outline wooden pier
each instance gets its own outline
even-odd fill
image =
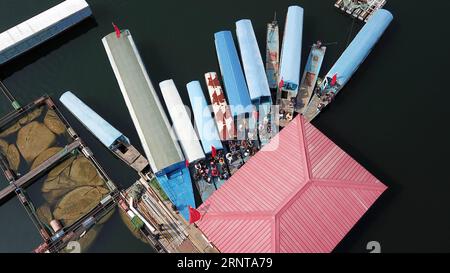
[[[335,7],[355,18],[365,22],[367,22],[371,15],[376,11],[384,7],[386,3],[386,0],[339,0],[335,3]]]

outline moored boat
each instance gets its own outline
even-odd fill
[[[290,6],[288,9],[281,54],[280,69],[280,73],[278,81],[277,102],[279,109],[278,125],[281,127],[285,127],[293,118],[295,105],[300,83],[300,77],[301,57],[302,47],[303,25],[303,17],[304,13],[303,8],[296,6]]]
[[[335,64],[327,74],[324,79],[315,91],[314,95],[303,114],[308,121],[311,121],[320,114],[323,109],[331,103],[343,87],[350,79],[370,53],[375,45],[381,37],[393,19],[392,14],[388,11],[383,9],[379,9],[364,26],[343,53]]]
[[[266,72],[269,85],[270,89],[276,89],[278,80],[279,68],[279,52],[280,48],[279,35],[279,27],[278,22],[275,14],[275,17],[273,21],[267,25],[266,51]]]
[[[214,120],[218,129],[220,138],[225,146],[226,152],[226,158],[231,174],[234,174],[244,163],[240,150],[241,149],[237,149],[236,132],[234,121],[230,108],[227,103],[223,89],[220,82],[218,74],[215,72],[210,72],[205,74],[205,79],[214,115]]]
[[[210,111],[202,89],[200,84],[198,81],[194,81],[187,84],[187,88],[197,131],[200,139],[203,150],[206,156],[204,160],[196,163],[191,168],[191,176],[195,182],[201,198],[204,203],[213,193],[213,192],[221,187],[230,176],[227,164],[225,158],[225,151],[222,143],[215,123]]]
[[[326,51],[326,47],[322,45],[322,44],[319,40],[312,46],[308,59],[301,82],[299,91],[295,107],[295,111],[300,114],[304,111],[310,100],[314,90]]]

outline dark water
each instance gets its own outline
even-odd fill
[[[425,7],[421,1],[415,6],[412,1],[390,0],[387,7],[395,15],[395,20],[375,49],[331,107],[314,122],[317,127],[389,186],[389,190],[350,233],[337,248],[336,252],[364,252],[369,241],[380,241],[383,252],[450,252],[450,180],[447,175],[450,132],[448,125],[450,94],[445,73],[450,59],[445,19],[450,8],[448,1],[428,1]],[[307,47],[317,39],[338,44],[329,47],[322,72],[326,72],[361,26],[357,21],[352,31],[352,20],[333,9],[334,0],[268,1],[187,1],[90,0],[95,18],[84,22],[67,32],[0,68],[0,76],[21,102],[25,103],[45,93],[57,99],[64,91],[71,90],[131,139],[136,146],[139,141],[101,43],[101,38],[112,31],[111,22],[131,31],[154,83],[170,78],[174,79],[182,93],[188,80],[202,79],[205,72],[218,69],[214,48],[213,33],[220,30],[234,29],[234,21],[244,18],[251,18],[262,49],[265,36],[265,24],[271,20],[276,10],[282,22],[288,6],[295,3],[305,7],[304,40],[304,61],[308,52]],[[39,238],[16,199],[0,208],[0,251],[27,252],[39,243]],[[97,252],[141,252],[152,250],[134,239],[116,214],[104,228],[91,250]],[[121,186],[131,185],[136,176],[133,172],[113,157],[69,114],[63,109],[69,121],[93,150],[97,158],[115,182]],[[61,1],[1,0],[0,31],[4,30]],[[9,111],[7,103],[2,99],[0,105],[2,114]]]

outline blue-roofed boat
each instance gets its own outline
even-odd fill
[[[231,112],[235,120],[237,135],[237,139],[240,143],[237,144],[242,152],[244,161],[248,161],[253,154],[254,147],[259,148],[257,132],[257,121],[255,113],[256,112],[251,100],[241,65],[232,35],[230,31],[223,31],[215,34],[215,40],[216,50],[226,92]],[[250,150],[252,152],[246,152]]]
[[[258,123],[258,132],[260,141],[262,146],[268,143],[272,136],[276,134],[276,130],[271,130],[277,126],[272,126],[271,110],[272,106],[272,101],[270,89],[262,58],[252,24],[250,20],[245,19],[236,22],[236,31],[244,70],[250,96],[252,102],[258,112],[252,118],[256,119]]]
[[[286,21],[283,41],[281,54],[280,71],[277,95],[277,104],[279,107],[279,126],[284,127],[293,119],[295,103],[299,88],[302,46],[303,26],[303,17],[304,13],[303,8],[296,6],[290,6],[288,9]]]
[[[360,31],[335,64],[327,74],[323,81],[317,89],[307,108],[304,112],[306,119],[310,121],[314,119],[324,108],[332,102],[338,93],[353,75],[372,50],[387,28],[393,20],[392,14],[388,11],[383,9],[380,9],[371,16],[369,20]]]
[[[132,146],[128,138],[116,129],[71,92],[69,91],[60,96],[61,103],[89,130],[102,144],[128,165],[134,169],[149,181],[153,175],[148,160],[133,146]]]
[[[312,47],[310,52],[306,66],[303,75],[295,107],[295,112],[302,114],[309,102],[312,96],[318,79],[318,75],[320,71],[326,51],[326,47],[322,45],[321,41],[317,41]]]
[[[187,88],[197,131],[206,157],[205,159],[194,163],[190,169],[192,178],[196,185],[203,203],[213,194],[213,192],[220,188],[230,176],[229,170],[225,160],[225,152],[214,119],[213,119],[202,89],[199,81],[194,81],[187,84]]]

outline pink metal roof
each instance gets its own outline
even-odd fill
[[[322,252],[331,252],[376,200],[387,189],[384,185],[324,135],[301,117],[297,118],[247,163],[226,183],[207,200],[199,209],[202,213],[202,218],[197,224],[204,233],[223,253],[256,253],[273,252],[290,253],[305,252],[309,253]]]

